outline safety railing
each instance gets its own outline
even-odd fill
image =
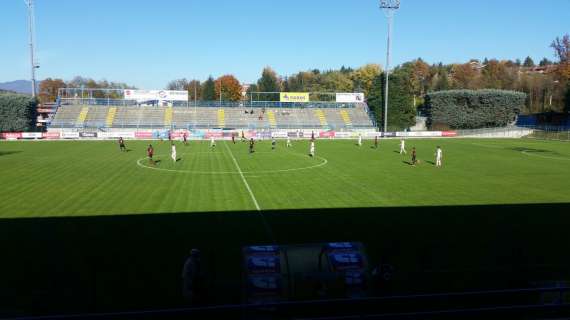
[[[141,102],[134,100],[103,98],[61,98],[61,105],[90,105],[113,106],[154,106],[193,107],[229,108],[354,108],[357,103],[344,103],[325,101],[303,102],[258,101],[170,101],[164,101],[152,100]]]

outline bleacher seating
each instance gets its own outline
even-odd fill
[[[374,126],[364,104],[356,104],[352,107],[344,108],[321,108],[277,107],[273,108],[251,107],[207,107],[191,106],[187,107],[139,106],[111,106],[89,105],[89,110],[82,124],[77,121],[86,106],[82,105],[64,105],[60,106],[51,124],[51,128],[137,128],[145,129],[152,128],[188,128],[216,128],[283,129],[321,128],[325,129],[340,130],[356,128],[370,128]]]

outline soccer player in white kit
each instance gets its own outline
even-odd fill
[[[291,147],[292,146],[291,141],[289,135],[287,138],[286,147]]]
[[[436,167],[441,167],[442,165],[442,151],[440,146],[437,146],[435,155],[436,157]]]
[[[309,155],[312,157],[316,156],[315,155],[315,145],[314,141],[311,141],[310,146],[310,150]]]
[[[362,135],[363,134],[359,133],[358,140],[358,146],[362,146]]]
[[[400,154],[403,154],[401,153],[405,154],[407,153],[405,149],[405,140],[402,138],[400,142]]]
[[[216,145],[214,137],[211,137],[210,142],[210,147],[213,148],[216,146]]]
[[[174,143],[172,143],[171,148],[171,157],[173,160],[173,162],[176,162],[177,160],[177,154],[176,147]]]

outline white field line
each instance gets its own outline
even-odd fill
[[[256,208],[256,210],[260,211],[261,210],[259,205],[247,181],[245,178],[243,173],[240,167],[231,150],[228,146],[226,142],[224,144],[226,148],[229,152],[232,159],[238,171],[245,186],[248,191],[251,198]]]

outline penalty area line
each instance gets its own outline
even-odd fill
[[[260,207],[248,183],[232,152],[225,141],[224,140],[224,144],[229,153],[240,176],[255,206],[257,211],[261,211]]]

